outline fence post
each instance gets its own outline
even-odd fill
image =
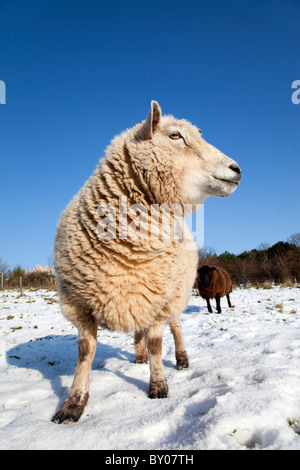
[[[22,276],[20,276],[20,290],[22,296]]]
[[[4,288],[4,272],[0,272],[1,280],[1,290],[5,289]]]

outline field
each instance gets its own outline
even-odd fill
[[[149,374],[148,364],[134,364],[133,336],[101,330],[98,335],[98,346],[91,374],[90,399],[81,420],[73,425],[58,425],[51,422],[52,416],[66,396],[72,380],[77,358],[77,330],[61,315],[56,292],[49,290],[24,290],[22,296],[18,290],[0,291],[0,449],[82,449],[131,450],[149,449],[153,450],[236,449],[300,449],[300,288],[274,286],[270,289],[256,288],[237,288],[231,293],[233,308],[227,308],[226,299],[222,299],[222,314],[208,314],[205,300],[192,294],[188,307],[181,317],[185,341],[190,360],[190,369],[176,371],[173,340],[168,328],[164,331],[163,362],[170,390],[169,399],[151,400],[147,397]]]

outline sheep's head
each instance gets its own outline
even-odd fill
[[[161,114],[161,110],[157,101],[152,101],[150,111],[145,121],[133,128],[133,132],[129,150],[133,160],[134,166],[150,188],[157,202],[171,204],[177,203],[184,204],[201,204],[209,196],[213,195],[223,197],[229,196],[237,187],[241,178],[241,171],[236,162],[222,153],[203,139],[198,128],[185,120],[178,120],[171,116]]]
[[[216,268],[213,266],[205,265],[203,266],[197,270],[199,278],[204,287],[208,287],[211,282],[212,278],[212,273]]]

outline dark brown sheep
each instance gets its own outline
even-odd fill
[[[232,307],[229,295],[232,291],[232,282],[230,277],[228,273],[225,269],[213,266],[205,265],[197,270],[198,274],[197,279],[197,286],[200,294],[207,302],[208,311],[212,314],[212,309],[210,303],[210,299],[216,298],[216,304],[217,312],[221,314],[220,298],[226,295],[229,307]]]

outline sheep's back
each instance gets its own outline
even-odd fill
[[[223,281],[222,280],[224,287],[224,294],[222,295],[226,295],[232,291],[232,283],[231,278],[229,274],[226,270],[222,268],[218,268],[222,277]]]

